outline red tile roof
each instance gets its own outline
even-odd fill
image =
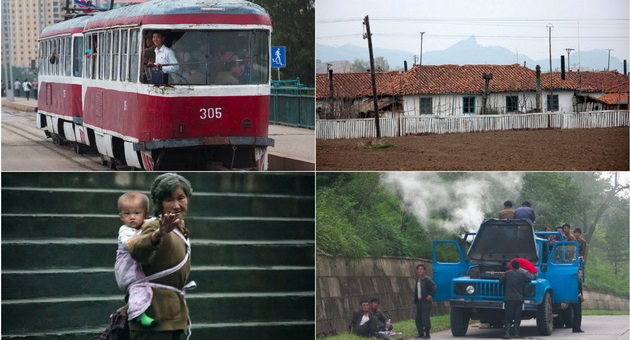
[[[448,93],[479,94],[483,92],[485,82],[481,75],[485,73],[494,75],[489,84],[489,92],[503,92],[536,91],[536,71],[517,64],[511,65],[415,65],[409,72],[401,73],[397,71],[376,73],[378,94],[387,96],[401,94],[411,95],[420,93],[427,94],[443,94]],[[624,82],[628,83],[628,77],[614,71],[600,72],[567,72],[563,81],[560,72],[552,73],[553,90],[567,90],[587,92],[604,92]],[[333,75],[335,98],[349,98],[372,97],[371,78],[369,71],[362,73],[337,73]],[[317,74],[316,81],[316,99],[328,98],[329,94],[328,74]],[[549,90],[549,73],[541,73],[541,86],[543,90]]]
[[[588,72],[573,72],[567,73],[567,77],[574,77],[577,82],[581,77],[581,83],[583,87],[588,87],[592,88],[596,91],[600,92],[602,91],[606,92],[609,88],[617,86],[621,83],[628,82],[628,77],[615,71],[606,71],[600,72],[590,71]]]
[[[334,98],[347,98],[372,97],[371,73],[367,72],[359,73],[333,73]],[[329,85],[328,74],[316,74],[316,99],[324,99],[329,97]],[[392,71],[388,72],[379,72],[375,73],[378,93],[382,93],[381,88],[386,84],[397,78],[401,73],[397,71]]]
[[[629,104],[630,98],[630,82],[626,76],[624,81],[616,85],[612,85],[607,89],[605,94],[598,98],[601,101],[607,104],[613,105],[620,104]]]
[[[424,94],[465,93],[479,93],[483,91],[485,82],[481,75],[492,73],[493,77],[489,84],[489,91],[494,92],[500,92],[530,90],[535,90],[535,71],[517,64],[511,65],[427,65],[421,66],[417,65],[403,75],[399,81],[389,83],[381,92],[388,95],[401,94],[417,94],[419,91]]]

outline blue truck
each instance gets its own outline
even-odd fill
[[[534,264],[538,270],[538,276],[526,286],[523,310],[523,320],[535,318],[539,335],[550,335],[554,327],[572,327],[572,310],[568,304],[578,302],[578,284],[577,271],[581,264],[579,260],[579,243],[567,241],[550,242],[550,238],[561,236],[559,232],[535,232],[532,222],[527,219],[485,219],[476,233],[466,233],[462,240],[439,240],[433,242],[432,256],[434,281],[437,285],[435,301],[448,301],[450,305],[451,330],[454,337],[465,337],[471,318],[494,327],[502,327],[504,312],[504,287],[499,280],[506,270],[504,265],[513,258],[525,258]]]

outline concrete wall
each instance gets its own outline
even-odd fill
[[[602,310],[627,311],[630,309],[629,304],[629,299],[605,294],[597,292],[585,290],[584,293],[585,300],[583,304],[583,309]]]
[[[382,310],[394,322],[413,318],[415,313],[415,307],[413,303],[414,286],[417,278],[416,271],[417,264],[422,263],[426,266],[428,277],[433,275],[431,261],[424,259],[402,258],[367,258],[353,262],[322,256],[317,256],[316,275],[317,279],[316,290],[316,331],[318,335],[341,333],[347,331],[353,311],[358,310],[360,301],[374,297],[380,297]],[[447,309],[443,303],[435,303],[433,309],[433,314],[440,314],[445,313]]]
[[[418,263],[422,263],[426,266],[428,276],[433,277],[431,260],[425,259],[401,258],[368,258],[350,262],[343,259],[332,258],[323,256],[317,256],[316,271],[316,335],[328,335],[346,332],[353,312],[359,308],[359,302],[364,299],[368,299],[375,296],[381,298],[381,306],[385,314],[395,322],[414,318],[415,312],[413,301],[414,284],[417,276],[415,269]],[[613,310],[629,310],[629,299],[589,291],[585,291],[584,309]],[[436,315],[448,313],[448,303],[434,303],[432,314]]]

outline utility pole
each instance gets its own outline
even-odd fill
[[[568,71],[571,72],[570,55],[571,51],[575,50],[572,48],[565,48],[565,49],[567,52],[567,59],[568,67]]]
[[[420,60],[419,64],[422,65],[423,46],[423,35],[427,32],[420,32],[421,36],[421,45],[420,56]]]
[[[608,62],[607,71],[610,71],[610,52],[615,49],[606,49],[608,52]]]
[[[554,26],[550,23],[546,26],[549,32],[549,55],[550,75],[550,100],[548,101],[550,109],[549,111],[553,111],[554,106],[553,105],[554,102],[553,95],[552,72],[552,64],[551,43],[551,30],[552,32]]]
[[[366,33],[364,34],[363,38],[368,40],[368,45],[370,61],[371,75],[372,88],[374,104],[375,120],[375,126],[376,130],[377,138],[381,138],[379,118],[377,93],[375,75],[374,61],[371,34],[369,23],[369,16],[365,15],[364,24],[366,29]]]

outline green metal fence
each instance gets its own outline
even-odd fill
[[[305,87],[300,83],[299,78],[295,80],[280,80],[272,81],[271,99],[270,106],[270,123],[315,129],[315,89]]]

